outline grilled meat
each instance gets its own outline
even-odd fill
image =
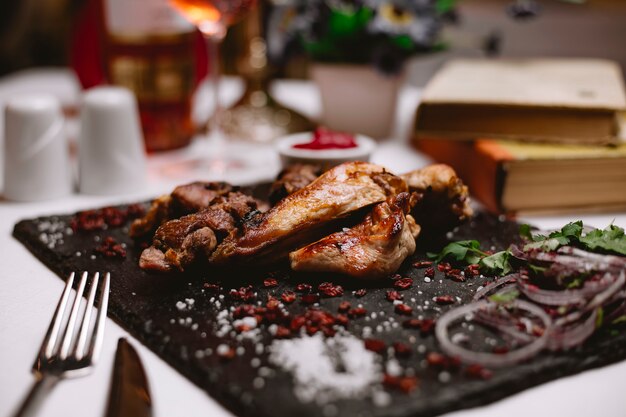
[[[211,257],[211,262],[218,264],[239,264],[253,262],[267,263],[286,258],[289,252],[310,243],[335,230],[338,222],[350,215],[374,204],[385,201],[388,196],[396,195],[407,190],[406,183],[398,177],[389,173],[383,168],[377,165],[361,162],[352,162],[340,165],[329,170],[307,186],[289,195],[280,201],[265,214],[245,223],[241,235],[231,235],[220,244]]]
[[[219,242],[231,233],[237,230],[243,219],[257,209],[257,203],[255,199],[240,192],[230,192],[226,195],[215,198],[209,207],[177,219],[167,221],[157,228],[155,233],[152,246],[142,252],[139,265],[143,269],[165,272],[175,270],[183,270],[195,263],[207,261]]]
[[[274,205],[288,195],[293,193],[305,187],[315,180],[322,172],[321,166],[308,164],[295,164],[286,168],[280,172],[276,180],[271,186],[269,194],[269,201],[271,205]]]
[[[229,184],[221,182],[195,182],[176,187],[170,195],[165,195],[155,199],[145,216],[133,222],[130,229],[130,236],[137,238],[152,235],[160,225],[168,220],[178,218],[201,210],[208,207],[218,198],[238,189]]]
[[[372,279],[388,275],[396,271],[404,260],[415,251],[416,246],[415,239],[419,233],[420,228],[408,213],[415,200],[409,193],[401,193],[390,197],[384,202],[376,204],[363,221],[355,226],[330,235],[289,254],[291,268],[296,271],[325,272],[340,273],[363,279]]]
[[[468,190],[452,168],[443,164],[436,164],[401,175],[406,182],[410,191],[417,194],[418,200],[410,213],[422,228],[422,233],[426,235],[445,233],[472,216],[473,212],[469,204],[470,200]]]

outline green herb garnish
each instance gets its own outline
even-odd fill
[[[519,297],[520,293],[518,290],[513,289],[513,290],[501,292],[501,293],[494,294],[488,297],[489,299],[490,300],[499,304],[504,304],[509,303],[513,301]]]
[[[524,246],[524,250],[536,249],[553,251],[561,246],[573,244],[581,246],[589,250],[594,251],[602,250],[619,254],[626,255],[626,236],[623,228],[614,225],[610,225],[603,230],[597,229],[583,235],[583,225],[582,221],[569,223],[559,230],[551,233],[547,236],[538,234],[533,236],[529,225],[524,225],[520,226],[520,236],[529,242]]]
[[[480,243],[475,240],[467,240],[461,241],[453,242],[444,247],[442,251],[438,254],[430,253],[426,254],[431,258],[433,258],[436,262],[440,262],[445,259],[453,260],[459,262],[464,262],[468,264],[478,264],[481,270],[487,272],[499,275],[504,275],[510,272],[512,268],[509,262],[511,254],[508,250],[498,252],[494,254],[490,254],[480,249]]]

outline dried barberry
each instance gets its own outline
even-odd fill
[[[342,301],[339,305],[338,307],[338,311],[341,312],[347,312],[349,309],[350,311],[351,306],[350,302],[346,301]]]
[[[263,282],[264,287],[269,288],[278,286],[278,282],[276,279],[272,278],[265,278]]]
[[[286,303],[288,304],[292,303],[296,300],[296,296],[295,292],[291,291],[284,291],[281,295],[281,300]]]
[[[408,278],[403,278],[399,279],[394,282],[394,287],[395,287],[401,290],[404,290],[412,286],[413,282],[413,280],[414,279],[406,277]]]
[[[418,377],[410,376],[393,376],[386,373],[383,378],[383,384],[390,388],[397,389],[405,393],[409,393],[416,389],[419,383]]]
[[[451,304],[455,303],[455,299],[453,296],[449,295],[441,295],[443,296],[438,296],[433,299],[437,304],[444,305]]]
[[[348,313],[348,316],[352,318],[362,317],[366,315],[367,314],[367,310],[365,308],[361,307],[351,309]]]
[[[282,326],[278,326],[274,335],[275,338],[280,338],[278,339],[284,338],[288,338],[291,336],[291,332],[289,328]]]
[[[425,277],[433,278],[435,274],[435,270],[434,267],[428,267],[424,272]]]
[[[303,303],[308,304],[312,304],[316,303],[320,301],[320,297],[319,294],[315,293],[309,293],[311,294],[306,294],[302,295],[301,299]]]
[[[308,293],[309,292],[312,290],[312,286],[310,284],[304,283],[300,283],[296,285],[295,290],[298,292]]]
[[[390,290],[386,292],[386,299],[393,302],[394,301],[401,300],[404,298],[402,294],[397,291],[393,290]]]
[[[457,282],[464,282],[465,278],[462,272],[458,269],[451,269],[445,273],[446,277],[453,280]]]
[[[465,374],[470,378],[481,379],[485,380],[489,379],[494,375],[491,371],[485,368],[478,364],[473,364],[468,366],[465,370]]]
[[[407,357],[411,355],[411,349],[407,344],[400,342],[396,342],[392,345],[396,356],[403,357]]]
[[[412,307],[409,306],[405,304],[397,304],[396,303],[395,308],[396,313],[406,315],[411,315],[412,313]]]
[[[356,297],[360,298],[366,295],[367,294],[367,290],[363,288],[355,291],[354,294]]]
[[[365,349],[372,351],[379,354],[383,353],[386,348],[386,346],[385,342],[379,339],[365,339],[364,341],[364,345]]]
[[[329,297],[335,297],[343,295],[344,291],[342,287],[339,285],[333,285],[332,283],[326,282],[321,284],[318,288],[320,292]]]
[[[418,268],[426,268],[432,266],[433,262],[431,261],[418,261],[414,263],[413,262],[413,267]]]
[[[122,259],[126,257],[126,251],[123,246],[116,241],[113,237],[107,237],[103,240],[102,244],[95,248],[94,252],[108,258],[115,258]]]
[[[216,293],[220,292],[221,288],[220,285],[212,283],[204,283],[203,286],[204,289],[212,293]]]

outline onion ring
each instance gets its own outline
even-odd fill
[[[539,318],[544,323],[544,333],[535,340],[521,348],[501,354],[471,351],[455,344],[450,339],[448,329],[449,325],[458,319],[473,313],[478,310],[494,308],[499,304],[486,300],[476,302],[464,305],[449,311],[444,314],[437,320],[435,328],[435,335],[442,349],[446,354],[457,357],[462,361],[466,363],[478,364],[489,367],[502,367],[518,363],[532,357],[546,347],[552,329],[552,321],[548,314],[541,308],[531,303],[520,300],[513,300],[509,305],[531,313]]]

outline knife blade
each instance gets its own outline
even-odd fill
[[[130,343],[124,338],[120,338],[118,342],[114,365],[113,374],[106,415],[106,417],[152,417],[152,402],[148,383],[144,369],[140,359],[136,351]]]

